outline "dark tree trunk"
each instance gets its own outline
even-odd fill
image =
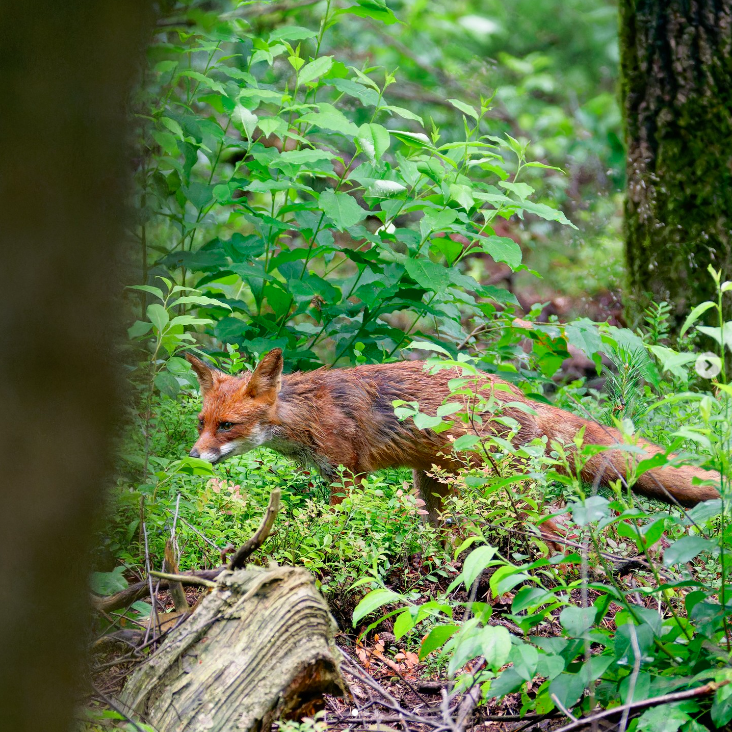
[[[3,3],[0,31],[0,77],[2,81],[0,204],[0,570],[3,580],[0,592],[0,728],[17,732],[61,732],[69,729],[73,705],[83,689],[79,683],[87,615],[88,550],[103,495],[117,404],[111,341],[114,330],[113,269],[124,234],[122,224],[131,169],[126,150],[126,101],[143,48],[147,0],[29,0]]]
[[[670,300],[674,305],[678,322],[692,306],[712,296],[714,286],[706,268],[722,269],[729,279],[732,269],[732,0],[620,0],[621,95],[626,125],[628,190],[625,213],[626,250],[629,274],[631,322],[650,301]]]

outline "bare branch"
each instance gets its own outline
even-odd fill
[[[179,586],[183,584],[212,588],[216,587],[217,583],[206,578],[193,575],[180,574],[176,574],[152,570],[150,574],[155,577],[168,581],[167,587],[170,591],[175,585]],[[186,601],[186,609],[190,609]]]
[[[623,714],[627,708],[632,714],[645,709],[712,694],[718,689],[729,684],[730,680],[719,682],[710,682],[700,687],[643,700],[616,707],[590,716],[579,719],[555,731],[558,732],[572,732],[594,724],[599,721],[619,714]]]
[[[229,565],[229,570],[234,570],[242,568],[247,560],[264,542],[268,537],[272,529],[275,520],[280,508],[280,504],[281,492],[279,488],[275,488],[270,495],[269,503],[262,521],[259,527],[253,536],[243,545],[237,551],[234,555]]]

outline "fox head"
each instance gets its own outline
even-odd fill
[[[269,441],[277,424],[276,415],[276,403],[281,384],[283,361],[281,349],[277,348],[269,352],[260,362],[254,371],[240,376],[231,376],[211,367],[191,354],[186,355],[198,377],[203,399],[203,407],[198,418],[199,437],[189,455],[214,464],[233,455],[244,453]]]

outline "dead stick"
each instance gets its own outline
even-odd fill
[[[281,492],[279,488],[275,488],[270,495],[269,503],[261,523],[254,535],[243,545],[236,551],[229,565],[229,570],[234,570],[242,568],[247,560],[264,542],[268,537],[272,529],[275,520],[280,508],[280,502]]]
[[[731,683],[730,679],[720,682],[710,682],[703,686],[696,688],[639,701],[612,708],[591,716],[578,719],[570,724],[560,728],[555,732],[571,732],[594,724],[600,720],[622,713],[627,709],[631,712],[635,712],[660,705],[667,704],[714,693],[718,689]]]
[[[203,577],[183,574],[176,574],[151,570],[150,574],[155,577],[160,579],[167,580],[167,589],[172,590],[175,585],[182,587],[183,584],[213,588],[217,586],[216,582]],[[186,600],[184,612],[190,610]]]
[[[173,539],[166,540],[164,555],[166,574],[170,575],[164,578],[169,580],[169,589],[174,605],[176,611],[180,613],[185,613],[191,611],[181,582],[173,579],[178,573],[178,565],[173,546]],[[157,573],[155,576],[160,577]]]

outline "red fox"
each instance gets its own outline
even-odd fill
[[[417,428],[411,420],[399,422],[392,404],[395,400],[418,401],[421,411],[433,415],[451,393],[447,383],[456,376],[454,370],[426,371],[422,362],[402,362],[282,375],[283,361],[281,349],[274,349],[263,358],[253,372],[238,376],[225,375],[188,353],[187,357],[198,377],[204,401],[198,424],[200,435],[189,455],[214,463],[260,446],[266,446],[300,462],[316,467],[326,480],[334,480],[341,465],[356,476],[391,467],[412,467],[415,485],[426,505],[430,521],[437,524],[447,485],[426,474],[436,465],[452,472],[460,464],[452,451],[451,440],[467,432],[459,424],[440,434]],[[493,393],[505,405],[500,415],[512,417],[521,427],[513,442],[519,445],[546,435],[548,446],[554,441],[569,445],[583,427],[585,444],[608,446],[622,442],[620,432],[581,418],[565,410],[527,399],[520,390],[487,373],[483,384],[504,384]],[[693,485],[693,477],[719,484],[719,474],[689,466],[674,468],[666,466],[642,474],[631,488],[638,493],[668,502],[689,506],[720,496],[712,485]],[[604,483],[626,476],[630,457],[627,451],[606,450],[590,458],[582,470],[583,480]],[[486,418],[483,432],[505,433],[507,427]],[[664,451],[656,445],[640,441],[646,457]],[[516,402],[529,407],[527,411],[516,407]]]

